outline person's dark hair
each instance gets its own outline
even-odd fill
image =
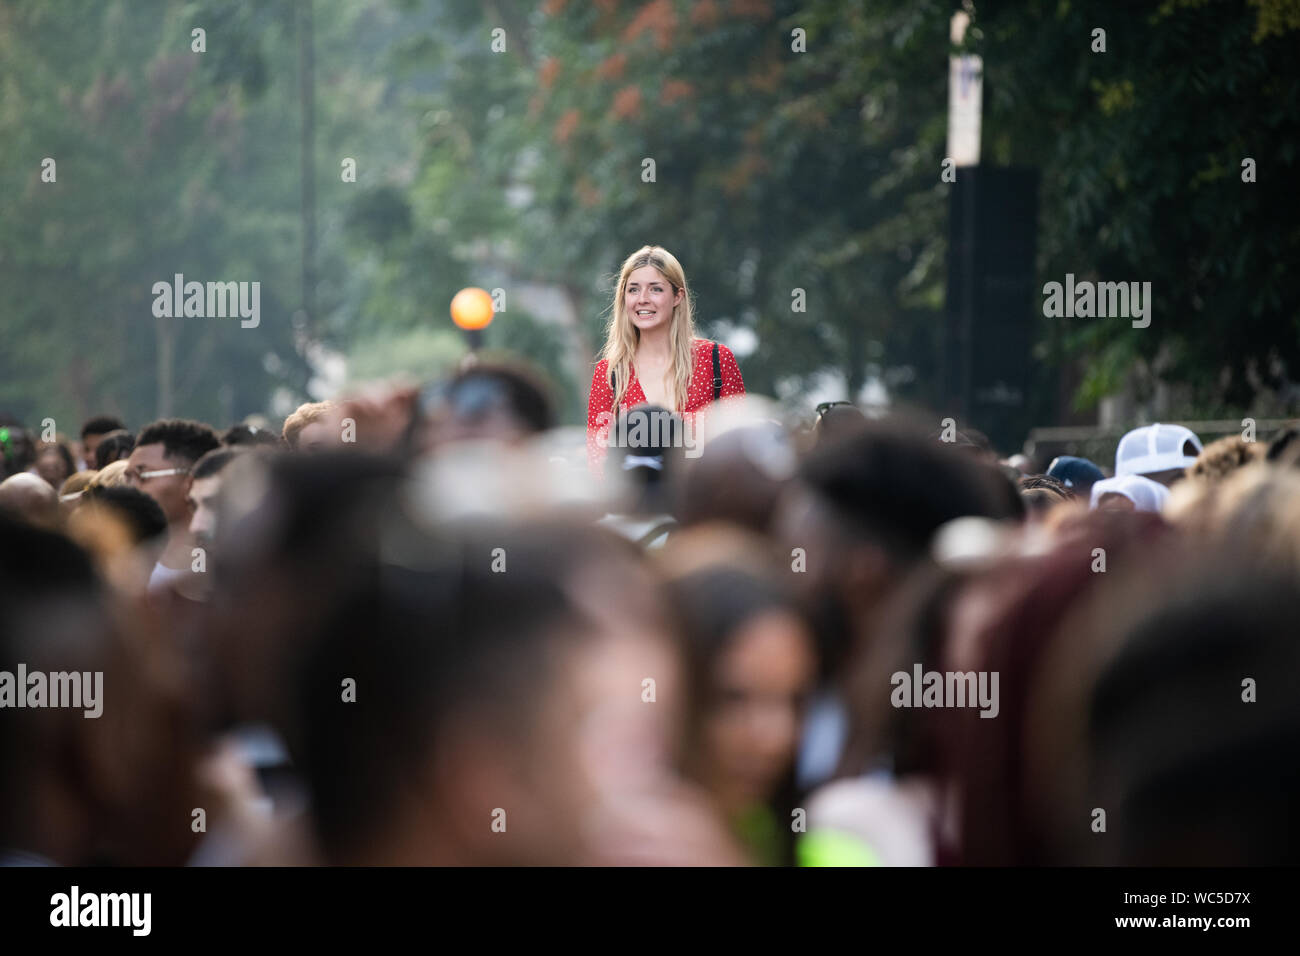
[[[801,617],[799,606],[780,581],[771,576],[758,574],[751,570],[729,565],[714,565],[668,580],[667,586],[671,601],[681,621],[689,682],[693,689],[688,698],[693,723],[697,724],[717,702],[716,669],[718,661],[746,622],[768,612],[782,610]]]
[[[1059,479],[1045,475],[1022,476],[1018,481],[1020,495],[1025,504],[1027,510],[1037,512],[1045,511],[1062,501],[1071,500],[1071,493]]]
[[[85,490],[77,507],[104,508],[123,520],[131,530],[133,543],[139,544],[156,539],[167,532],[168,525],[161,507],[153,497],[138,489],[127,485],[95,486]]]
[[[965,453],[983,456],[996,460],[999,456],[989,438],[981,431],[972,427],[968,427],[957,431],[949,444]],[[942,440],[943,430],[934,431],[931,436],[931,440]]]
[[[105,467],[112,462],[129,457],[135,446],[135,439],[129,432],[123,431],[108,433],[95,448],[95,466],[97,470]]]
[[[30,432],[9,416],[3,416],[0,420],[0,461],[4,462],[1,470],[0,479],[28,470],[35,463],[36,453],[36,444]]]
[[[64,591],[99,594],[101,586],[89,555],[64,535],[32,525],[0,510],[0,538],[6,545],[0,552],[0,606],[7,612],[0,615],[0,629],[15,620],[14,607],[20,603],[34,603]]]
[[[1068,493],[1063,483],[1059,479],[1043,474],[1021,476],[1018,480],[1018,486],[1022,490],[1046,489],[1057,493],[1062,497],[1068,497]]]
[[[1264,458],[1266,451],[1262,443],[1244,441],[1238,434],[1223,437],[1205,445],[1196,457],[1196,461],[1185,469],[1186,478],[1218,484],[1240,469]]]
[[[0,666],[11,669],[15,661],[24,661],[32,671],[97,663],[96,630],[105,620],[100,603],[105,592],[88,554],[63,535],[39,528],[0,510],[0,617]],[[30,783],[30,770],[49,758],[49,730],[53,712],[49,709],[7,711],[0,721],[0,846],[15,846],[29,835],[9,831],[18,824],[19,802]]]
[[[746,623],[766,613],[784,612],[804,620],[796,600],[777,577],[754,570],[727,565],[715,565],[687,573],[667,582],[667,593],[680,621],[688,687],[685,735],[688,766],[699,761],[705,723],[711,713],[723,702],[717,678],[719,662]],[[768,805],[778,820],[788,820],[795,805],[794,760],[784,778],[778,781]],[[778,828],[777,840],[771,849],[780,864],[793,865],[794,842],[786,827]]]
[[[237,447],[246,446],[278,448],[282,447],[282,441],[280,436],[271,430],[261,427],[241,423],[230,427],[222,434],[221,439],[222,444],[229,447]]]
[[[831,440],[847,432],[851,432],[861,426],[866,419],[866,415],[855,405],[847,403],[824,403],[818,407],[813,429],[818,444]]]
[[[105,435],[112,432],[125,430],[126,426],[121,420],[112,416],[103,415],[90,418],[83,424],[80,435],[83,440],[87,437],[93,435]]]
[[[300,717],[296,703],[284,690],[296,679],[301,641],[309,641],[321,628],[320,619],[330,613],[332,595],[344,593],[349,581],[366,567],[377,545],[376,529],[386,513],[400,505],[398,489],[405,477],[399,462],[356,451],[335,450],[313,456],[242,453],[249,470],[233,469],[222,481],[228,488],[212,548],[223,557],[211,571],[214,585],[203,643],[213,649],[214,672],[210,692],[213,724],[222,727],[249,720],[271,723],[296,756],[300,748]],[[264,608],[285,601],[287,620],[265,627]],[[301,600],[308,593],[321,600]],[[262,609],[250,616],[249,607]]]
[[[781,495],[797,469],[797,452],[789,435],[781,425],[768,421],[728,431],[712,440],[703,454],[685,469],[676,511],[683,525],[701,524],[713,521],[724,521],[767,534]]]
[[[504,409],[528,432],[539,433],[553,428],[557,420],[552,388],[540,373],[519,362],[494,361],[482,362],[460,371],[450,379],[440,391],[442,399],[457,419],[473,419],[495,409]]]
[[[298,685],[304,740],[302,765],[311,786],[314,824],[327,860],[348,860],[379,832],[404,786],[418,767],[430,767],[452,720],[472,713],[477,725],[506,737],[531,724],[529,717],[550,685],[559,647],[579,641],[591,628],[560,581],[567,569],[550,559],[545,548],[528,544],[528,533],[502,526],[480,532],[446,532],[437,537],[400,520],[387,522],[388,556],[361,569],[307,647]],[[339,706],[339,674],[354,678],[365,695],[354,705]],[[509,574],[492,573],[490,554],[502,546],[510,556]]]
[[[221,472],[231,461],[244,452],[238,447],[221,447],[206,453],[196,462],[191,470],[191,477],[196,480],[211,477]]]
[[[923,671],[942,670],[950,611],[965,579],[957,572],[935,566],[922,566],[902,582],[888,609],[877,638],[849,676],[847,703],[848,728],[836,776],[856,777],[887,765],[896,779],[916,774],[938,777],[946,769],[942,762],[945,721],[937,710],[892,707],[880,688],[888,686],[890,675],[901,670],[909,672],[914,664],[921,663]]]
[[[1300,459],[1300,441],[1300,427],[1292,425],[1285,428],[1272,438],[1268,446],[1265,458],[1267,462],[1285,465],[1295,464]]]
[[[41,442],[37,449],[37,457],[51,449],[55,450],[64,464],[66,473],[63,480],[76,472],[76,463],[66,443],[62,441]]]
[[[1128,628],[1122,647],[1103,672],[1093,691],[1088,723],[1092,776],[1087,803],[1114,808],[1101,862],[1120,865],[1280,865],[1293,863],[1300,854],[1300,828],[1293,810],[1300,800],[1300,785],[1292,763],[1300,743],[1300,644],[1295,641],[1295,622],[1300,615],[1300,593],[1292,577],[1254,566],[1246,555],[1236,560],[1220,560],[1181,578],[1181,586]],[[1247,698],[1246,677],[1259,682],[1258,698]]]
[[[952,519],[969,516],[1016,520],[1024,514],[1015,487],[993,468],[892,421],[866,421],[861,427],[815,449],[804,462],[801,480],[836,512],[850,536],[872,539],[884,545],[897,559],[910,560],[924,555],[936,530]]]
[[[153,422],[142,429],[136,441],[137,446],[161,443],[168,458],[184,460],[192,464],[206,453],[220,446],[220,441],[215,431],[209,426],[197,421],[178,419],[169,419]]]

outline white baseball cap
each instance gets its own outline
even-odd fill
[[[1090,507],[1093,511],[1098,508],[1101,498],[1108,493],[1120,495],[1130,500],[1133,504],[1136,511],[1161,512],[1171,492],[1164,485],[1139,475],[1125,475],[1099,481],[1092,485]]]
[[[1186,467],[1194,463],[1202,448],[1202,443],[1194,433],[1183,426],[1157,423],[1132,429],[1122,437],[1116,450],[1115,476],[1138,475]]]

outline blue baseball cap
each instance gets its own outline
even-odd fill
[[[1104,474],[1099,467],[1087,459],[1071,456],[1058,456],[1051,462],[1046,475],[1058,479],[1067,487],[1072,488],[1087,487],[1105,478]]]

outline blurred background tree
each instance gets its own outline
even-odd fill
[[[278,161],[283,129],[294,121],[291,101],[266,63],[289,40],[273,6],[250,5],[231,15],[206,15],[197,7],[158,2],[48,3],[17,0],[0,7],[0,135],[5,160],[0,172],[0,254],[4,347],[0,352],[0,407],[31,420],[53,415],[62,430],[75,433],[85,415],[109,410],[139,422],[170,403],[172,410],[221,422],[263,408],[270,389],[279,383],[301,391],[311,371],[294,345],[290,322],[265,320],[288,315],[296,301],[296,169]],[[238,320],[154,319],[152,285],[180,273],[197,280],[261,280],[262,323],[256,331],[240,329]],[[191,52],[191,29],[205,24],[210,53]],[[41,182],[42,160],[55,159],[56,182]]]
[[[1063,280],[1066,273],[1104,280],[1151,281],[1154,301],[1151,328],[1138,331],[1121,322],[1044,318],[1039,354],[1048,368],[1066,369],[1075,408],[1090,408],[1104,396],[1128,389],[1139,402],[1148,401],[1160,383],[1179,387],[1178,414],[1187,417],[1231,417],[1239,413],[1294,414],[1297,410],[1296,378],[1300,378],[1300,287],[1288,280],[1289,264],[1300,258],[1300,220],[1294,212],[1300,141],[1300,77],[1294,54],[1300,28],[1300,5],[1291,0],[1224,2],[1170,0],[1156,4],[981,1],[972,46],[986,58],[984,152],[990,162],[1036,165],[1041,171],[1039,281]],[[1105,30],[1105,52],[1093,53],[1093,30]],[[1254,182],[1243,182],[1243,160],[1254,160]]]

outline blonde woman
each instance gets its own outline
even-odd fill
[[[677,259],[663,247],[645,246],[630,255],[623,263],[615,291],[606,341],[593,375],[588,408],[588,456],[594,470],[601,471],[611,423],[621,411],[646,404],[673,411],[693,427],[695,414],[717,399],[744,394],[744,385],[735,357],[727,347],[695,336],[691,296],[683,270]]]

